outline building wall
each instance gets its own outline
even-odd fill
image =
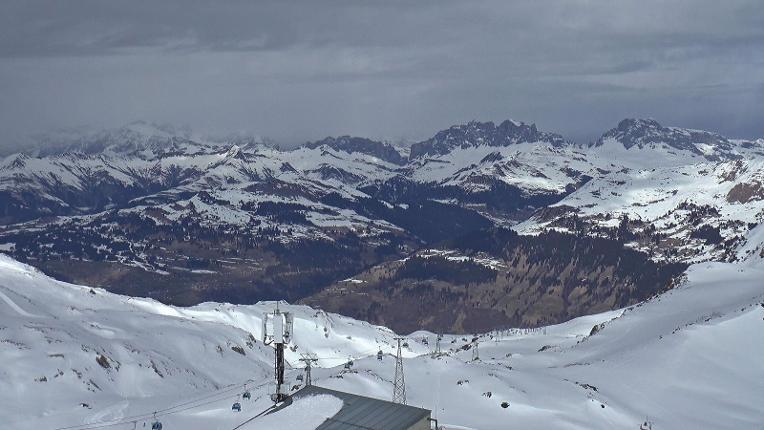
[[[431,425],[429,419],[427,418],[431,417],[428,415],[421,420],[416,423],[408,428],[407,430],[429,430],[431,429]]]

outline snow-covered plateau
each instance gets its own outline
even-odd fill
[[[734,263],[702,263],[691,266],[684,281],[671,290],[631,307],[531,330],[509,329],[472,336],[444,335],[440,343],[442,353],[436,356],[437,335],[423,331],[407,334],[403,352],[408,404],[429,409],[444,429],[635,429],[648,420],[654,429],[759,429],[764,421],[764,270],[753,261]],[[246,306],[210,303],[184,308],[57,281],[24,264],[0,254],[0,411],[5,429],[129,429],[149,427],[155,413],[166,429],[233,429],[271,406],[273,348],[262,343],[262,314],[275,308],[275,301]],[[391,330],[307,307],[279,303],[280,309],[295,313],[294,338],[286,352],[288,388],[293,391],[302,386],[300,354],[311,353],[318,358],[312,377],[315,385],[383,399],[391,399],[396,335]],[[313,429],[339,409],[340,401],[330,396],[305,397],[275,414],[255,418],[240,428]],[[230,410],[236,400],[242,404],[241,413]],[[245,389],[251,391],[251,399],[240,398]],[[343,364],[352,359],[351,369]]]

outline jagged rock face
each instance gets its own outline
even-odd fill
[[[474,146],[502,147],[521,143],[542,142],[549,142],[555,145],[564,145],[565,141],[562,136],[553,133],[539,132],[534,124],[530,125],[507,120],[497,126],[492,122],[479,122],[473,121],[467,124],[454,126],[438,133],[432,138],[422,142],[414,144],[411,148],[410,159],[426,156],[445,154],[456,148],[464,148]]]
[[[689,151],[695,154],[703,156],[712,161],[740,158],[734,151],[736,145],[727,138],[716,133],[705,131],[663,126],[653,119],[624,119],[614,128],[605,133],[594,145],[598,146],[603,145],[606,140],[611,139],[618,141],[627,149],[634,147],[642,149],[651,146],[664,144],[676,149],[684,151]],[[705,148],[700,147],[705,144]]]
[[[360,153],[370,155],[385,161],[398,165],[404,165],[407,160],[390,144],[359,137],[342,136],[340,137],[328,137],[322,140],[306,144],[305,146],[312,149],[320,147],[324,145],[337,151],[344,151],[348,153]]]

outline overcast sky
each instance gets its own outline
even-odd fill
[[[0,5],[0,146],[9,146],[22,134],[46,129],[84,125],[113,128],[135,120],[167,122],[209,132],[250,132],[290,143],[332,135],[349,134],[392,139],[419,139],[453,124],[475,119],[499,121],[508,118],[537,123],[541,129],[558,132],[577,141],[590,141],[625,117],[653,117],[665,124],[715,130],[734,137],[764,137],[764,3],[758,0],[626,1],[466,1],[462,0],[236,1],[115,1],[1,0]]]

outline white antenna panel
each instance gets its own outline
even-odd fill
[[[285,343],[284,339],[284,335],[285,325],[283,316],[280,314],[276,314],[273,318],[273,338],[275,343]]]
[[[268,313],[264,313],[263,315],[262,322],[262,339],[264,343],[268,343],[268,332],[269,334],[268,325],[269,316],[272,316]]]
[[[294,318],[292,313],[284,313],[285,320],[284,341],[285,343],[289,343],[292,339],[293,331],[293,322]]]

